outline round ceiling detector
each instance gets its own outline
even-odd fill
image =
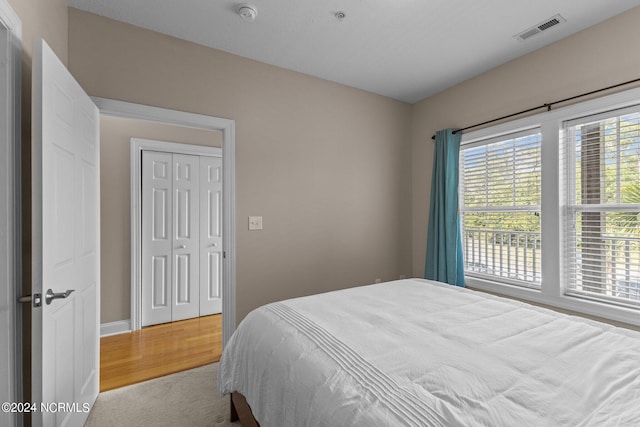
[[[255,6],[247,4],[243,4],[239,6],[237,11],[241,18],[246,21],[249,22],[253,22],[255,19],[257,15],[257,10]]]

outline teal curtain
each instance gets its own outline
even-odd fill
[[[458,197],[459,157],[461,133],[454,134],[450,128],[436,132],[431,190],[425,271],[425,278],[463,287],[465,287],[463,258]]]

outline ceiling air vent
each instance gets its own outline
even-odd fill
[[[558,14],[540,23],[525,30],[514,36],[517,39],[523,41],[550,28],[567,21],[560,15]]]

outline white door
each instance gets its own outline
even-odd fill
[[[173,250],[173,295],[172,320],[175,321],[199,316],[199,176],[199,160],[197,156],[177,154],[173,154],[174,177],[173,182],[174,201],[173,218],[174,229]]]
[[[222,263],[223,259],[222,240],[222,161],[221,157],[202,157],[200,159],[200,316],[221,313],[222,309]]]
[[[142,151],[142,202],[143,210],[142,233],[143,248],[142,253],[142,275],[143,279],[142,296],[142,326],[171,322],[172,294],[172,252],[173,242],[172,233],[173,179],[172,154],[148,151]]]
[[[82,426],[98,394],[99,385],[99,162],[98,109],[43,40],[38,40],[33,60],[32,211],[33,278],[32,293],[35,299],[32,311],[32,397],[34,402],[45,404],[32,413],[34,426]],[[41,305],[37,307],[37,294],[41,295]],[[52,293],[53,300],[45,296]]]

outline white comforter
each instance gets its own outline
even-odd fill
[[[226,346],[218,371],[218,386],[221,393],[240,392],[245,396],[262,427],[351,426],[640,426],[640,333],[612,327],[505,299],[425,280],[411,279],[355,288],[266,305],[250,313],[242,322]]]

